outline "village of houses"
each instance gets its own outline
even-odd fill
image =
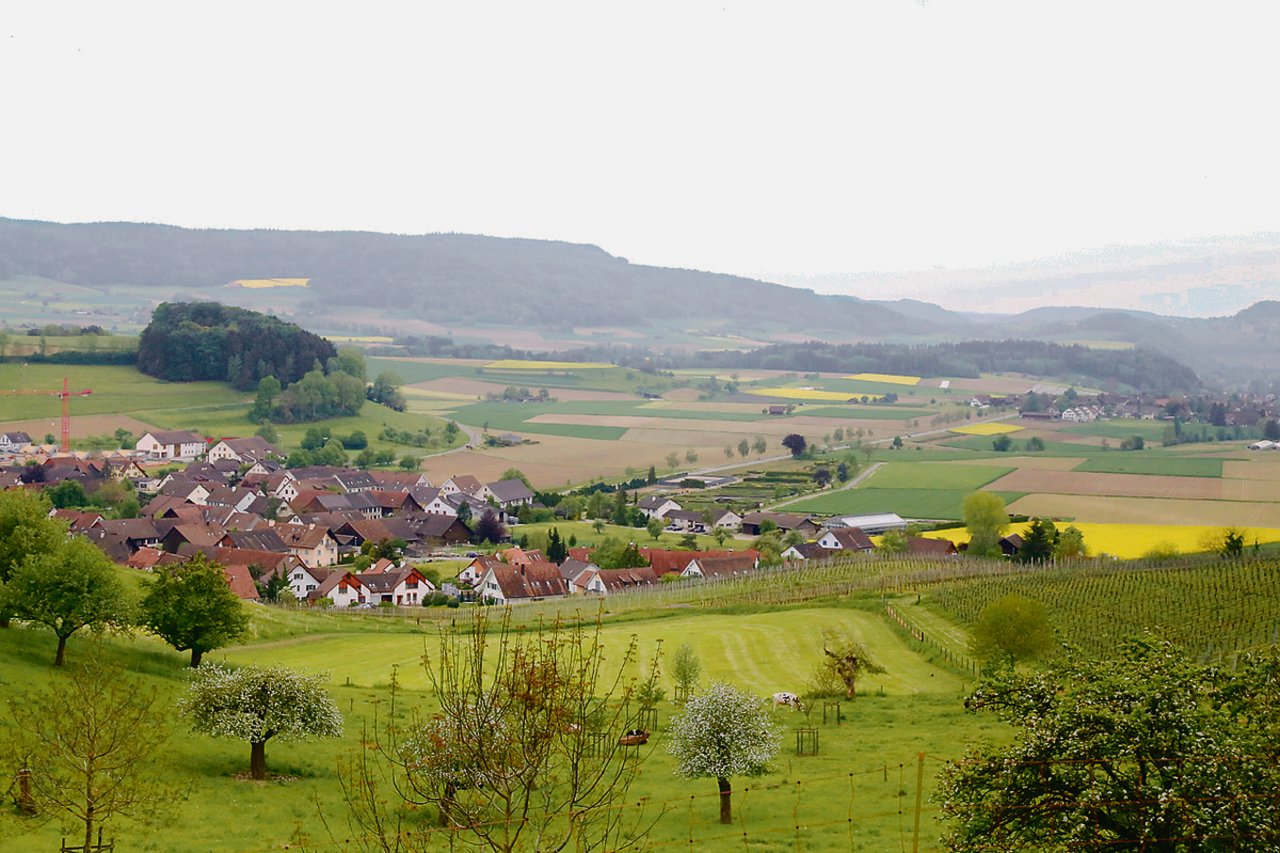
[[[621,569],[600,568],[591,562],[592,549],[573,547],[558,566],[537,550],[501,546],[492,554],[470,550],[476,520],[489,513],[505,526],[517,524],[520,508],[534,505],[535,495],[520,478],[484,483],[469,475],[456,475],[435,486],[423,473],[327,467],[285,468],[281,451],[259,436],[210,441],[190,431],[145,432],[133,450],[61,454],[34,445],[25,433],[0,434],[0,451],[10,464],[0,470],[0,488],[49,488],[72,479],[90,494],[109,480],[128,480],[145,503],[137,518],[110,518],[99,512],[55,508],[52,512],[118,564],[143,571],[203,554],[224,568],[231,588],[244,600],[259,601],[266,581],[281,577],[295,601],[335,608],[408,607],[424,605],[435,592],[456,600],[502,603],[576,595],[602,596],[659,583],[670,573],[684,579],[725,579],[758,570],[761,556],[756,550],[682,550],[638,548],[649,566]],[[894,514],[821,520],[788,513],[718,511],[712,515],[683,509],[675,496],[651,493],[636,504],[646,517],[661,519],[668,531],[709,534],[717,527],[746,540],[770,529],[797,531],[805,541],[784,551],[784,560],[800,561],[873,550],[869,535],[906,528],[906,522]],[[400,559],[381,558],[359,571],[353,566],[364,545],[403,542]],[[457,557],[472,559],[456,577],[433,584],[424,562]],[[910,537],[911,552],[926,555],[955,553],[949,542]]]

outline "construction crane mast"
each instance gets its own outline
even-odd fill
[[[69,390],[68,378],[64,377],[62,390],[52,390],[54,391],[25,389],[0,390],[0,395],[5,396],[20,395],[55,396],[61,399],[61,418],[60,449],[62,453],[70,453],[70,420],[69,399],[73,396],[85,397],[93,393],[89,388],[74,392]]]

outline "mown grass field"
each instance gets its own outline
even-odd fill
[[[884,465],[862,483],[858,488],[875,489],[930,489],[974,491],[1008,474],[1014,468],[982,465],[955,465],[937,462],[901,462],[893,461]]]
[[[1107,421],[1094,421],[1080,424],[1066,425],[1059,428],[1059,432],[1079,435],[1100,436],[1120,440],[1137,435],[1142,437],[1147,442],[1159,442],[1163,437],[1165,428],[1169,425],[1164,422],[1135,419],[1115,419]]]
[[[1223,469],[1222,459],[1172,457],[1165,455],[1149,454],[1145,451],[1129,452],[1116,452],[1093,456],[1081,463],[1075,470],[1087,472],[1141,474],[1167,476],[1206,477],[1221,478]]]
[[[805,849],[881,850],[911,843],[911,826],[900,821],[900,801],[914,802],[916,754],[929,753],[925,789],[931,790],[942,759],[966,740],[1005,736],[996,722],[963,713],[960,702],[964,681],[910,650],[875,612],[849,607],[816,607],[762,613],[680,614],[604,627],[604,640],[612,661],[635,633],[644,659],[652,657],[659,641],[668,652],[687,641],[702,658],[705,681],[724,679],[763,695],[778,689],[802,690],[805,674],[821,657],[822,630],[833,630],[867,643],[888,671],[864,682],[862,699],[843,703],[844,724],[821,725],[821,708],[810,719],[820,727],[821,748],[818,756],[796,757],[793,729],[807,721],[803,714],[778,711],[782,750],[765,778],[735,780],[735,827],[718,825],[713,780],[677,780],[661,734],[675,706],[666,701],[660,708],[659,731],[631,794],[651,799],[650,813],[660,815],[645,850],[680,845],[716,850],[746,833],[753,849],[792,849],[799,839]],[[163,764],[165,777],[191,786],[190,796],[158,826],[140,829],[122,823],[107,830],[125,848],[152,851],[268,851],[299,844],[327,846],[331,841],[320,820],[322,810],[340,839],[348,834],[334,768],[379,721],[386,724],[392,665],[399,664],[398,721],[407,722],[411,710],[429,713],[433,706],[419,658],[433,637],[397,620],[348,614],[270,613],[261,622],[262,641],[226,651],[227,662],[277,664],[330,674],[331,692],[347,720],[341,741],[268,744],[268,769],[284,778],[261,785],[236,779],[247,765],[247,745],[188,733],[177,720]],[[108,641],[108,653],[160,691],[162,707],[171,708],[186,686],[183,658],[150,639]],[[25,690],[62,676],[47,666],[51,638],[19,627],[0,632],[0,680]],[[34,828],[7,812],[0,823],[0,851],[25,851],[57,843],[58,827]],[[936,850],[927,809],[921,849]],[[72,641],[69,662],[88,652],[87,642]]]
[[[946,760],[960,757],[971,742],[1005,740],[1010,731],[989,716],[965,713],[961,702],[970,678],[937,662],[933,643],[961,653],[967,646],[966,627],[987,602],[1013,590],[1045,602],[1064,637],[1104,657],[1121,637],[1154,628],[1206,659],[1229,659],[1237,650],[1271,643],[1280,627],[1280,561],[1183,564],[1143,568],[1103,563],[975,577],[965,559],[937,564],[956,573],[947,580],[911,581],[910,572],[928,566],[862,559],[848,565],[849,572],[866,574],[868,592],[834,596],[827,581],[839,573],[797,572],[726,585],[721,599],[711,585],[684,607],[630,602],[615,613],[606,601],[601,635],[609,665],[634,636],[644,662],[687,642],[702,660],[704,682],[723,679],[764,696],[779,689],[803,692],[829,632],[862,642],[887,672],[863,679],[857,702],[843,702],[844,724],[823,723],[820,705],[806,715],[778,710],[782,749],[763,778],[734,780],[735,825],[719,826],[712,780],[677,780],[663,737],[675,705],[660,703],[658,731],[627,802],[647,801],[656,822],[642,849],[873,851],[913,849],[916,756],[925,753],[921,850],[938,851],[936,813],[928,797]],[[245,605],[253,612],[253,641],[209,655],[211,662],[277,664],[328,675],[329,690],[345,717],[344,736],[336,741],[268,744],[268,767],[276,777],[265,785],[240,780],[249,758],[246,744],[190,733],[172,711],[186,684],[185,657],[146,637],[108,637],[104,653],[158,693],[173,733],[155,773],[190,788],[186,799],[151,828],[117,823],[107,829],[121,849],[156,851],[265,851],[286,849],[343,849],[350,832],[335,771],[340,760],[388,723],[391,673],[399,684],[394,718],[400,725],[435,708],[420,657],[434,648],[436,623],[373,614],[302,611]],[[17,626],[0,630],[0,689],[10,696],[66,677],[49,666],[55,642],[50,634]],[[61,829],[56,823],[36,827],[7,808],[0,810],[0,852],[55,849]],[[925,645],[907,639],[880,614],[878,574],[892,579],[891,601],[930,636]],[[807,724],[819,728],[820,748],[817,756],[795,755],[795,728]],[[68,647],[71,666],[91,652],[91,640],[77,636]],[[545,611],[515,608],[517,624]],[[752,604],[752,588],[780,596]],[[588,603],[578,611],[589,617],[599,605]],[[11,721],[0,713],[0,740]],[[467,610],[448,611],[465,624]]]

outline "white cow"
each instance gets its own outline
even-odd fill
[[[786,706],[798,711],[802,710],[802,702],[797,694],[789,692],[778,692],[771,695],[772,707],[775,709],[780,706]]]

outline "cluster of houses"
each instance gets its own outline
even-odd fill
[[[548,560],[540,550],[516,548],[477,557],[458,574],[457,586],[445,585],[444,592],[466,596],[469,591],[472,596],[501,604],[522,600],[551,598],[582,594],[606,596],[620,592],[654,586],[670,575],[684,579],[721,580],[748,575],[760,567],[760,553],[752,549],[695,551],[648,548],[635,549],[649,565],[630,568],[602,568],[592,562],[593,548],[570,548],[566,559],[557,564]]]
[[[100,512],[63,509],[54,512],[118,564],[145,570],[203,553],[226,568],[231,587],[244,599],[257,599],[259,585],[279,576],[300,601],[327,600],[336,606],[390,604],[417,605],[436,588],[415,567],[382,560],[358,574],[334,567],[352,560],[368,544],[396,543],[405,557],[424,557],[437,549],[469,542],[472,524],[488,512],[504,524],[513,521],[521,507],[533,504],[534,494],[521,479],[485,483],[470,475],[455,476],[435,487],[422,472],[366,471],[334,467],[284,468],[282,452],[260,437],[225,439],[211,444],[196,432],[146,432],[133,453],[125,451],[87,457],[75,455],[28,459],[28,464],[0,468],[0,486],[44,489],[74,479],[90,494],[111,480],[129,480],[147,500],[137,518],[109,518]],[[21,434],[9,434],[10,446],[21,447]],[[156,469],[173,468],[161,476]]]
[[[1037,384],[1024,395],[1004,396],[977,394],[969,398],[969,407],[976,409],[999,408],[1021,408],[1020,415],[1028,419],[1053,420],[1081,423],[1110,418],[1157,420],[1205,421],[1221,426],[1254,426],[1265,420],[1280,417],[1280,406],[1275,395],[1248,394],[1186,398],[1104,393],[1093,395],[1077,395],[1068,401],[1062,395],[1066,389]],[[1039,410],[1024,408],[1028,395],[1034,393],[1058,397],[1055,405],[1046,406]]]
[[[521,508],[534,505],[534,492],[518,478],[485,483],[470,475],[456,475],[435,487],[423,472],[368,471],[326,466],[286,469],[281,451],[260,437],[223,439],[212,443],[189,431],[146,432],[135,449],[86,457],[49,455],[0,469],[0,487],[46,488],[69,479],[80,483],[89,495],[111,480],[129,480],[146,499],[138,518],[109,518],[99,512],[69,509],[54,510],[76,534],[86,537],[117,563],[145,571],[203,554],[225,568],[230,586],[241,598],[256,600],[264,586],[287,587],[299,601],[335,607],[418,606],[438,592],[452,597],[506,603],[579,594],[605,596],[662,583],[664,578],[723,580],[757,571],[761,556],[756,550],[708,550],[636,549],[648,565],[632,568],[603,568],[592,562],[593,549],[575,548],[557,565],[539,551],[514,547],[478,557],[439,589],[412,561],[471,540],[471,521],[490,513],[503,523],[515,523]],[[712,534],[718,530],[755,537],[770,530],[799,533],[805,541],[784,551],[783,560],[802,561],[873,550],[870,536],[907,527],[905,520],[894,514],[823,519],[790,513],[686,509],[671,495],[650,495],[638,502],[640,511],[678,533]],[[947,541],[910,537],[910,553],[939,557],[957,552]],[[20,433],[7,433],[0,442],[19,454],[34,446]],[[354,558],[378,545],[380,554],[394,542],[394,558],[366,559],[353,571]]]

